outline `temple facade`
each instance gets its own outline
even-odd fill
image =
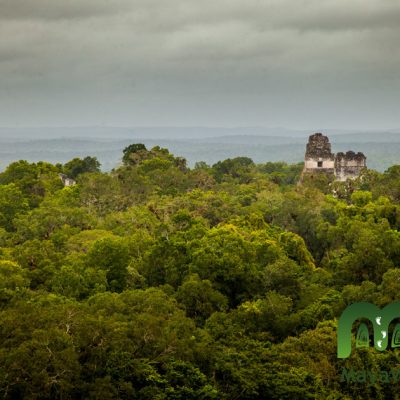
[[[305,160],[303,174],[325,173],[326,174],[332,176],[339,181],[344,181],[358,177],[364,167],[366,169],[366,158],[364,154],[360,152],[356,153],[352,151],[347,151],[346,153],[340,152],[335,155],[332,153],[329,138],[321,133],[315,133],[309,137],[309,140],[306,147]]]

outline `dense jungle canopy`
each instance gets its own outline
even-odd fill
[[[308,177],[298,186],[302,165],[280,162],[257,164],[247,157],[228,159],[210,166],[201,161],[189,169],[185,160],[160,147],[149,149],[139,143],[124,149],[121,165],[108,173],[101,172],[99,161],[91,156],[61,164],[13,162],[0,176],[0,397],[4,399],[205,399],[398,399],[397,385],[347,383],[340,380],[342,367],[377,370],[397,367],[400,359],[397,349],[379,353],[372,348],[354,351],[349,359],[341,360],[336,357],[336,335],[337,319],[347,305],[357,301],[370,301],[382,307],[400,297],[400,166],[393,166],[383,173],[367,170],[356,180],[343,183],[332,182],[324,175]],[[76,185],[64,187],[59,174],[64,174],[76,180]]]

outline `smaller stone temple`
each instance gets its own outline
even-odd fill
[[[366,158],[364,154],[360,152],[356,153],[352,151],[347,151],[346,153],[340,152],[335,155],[332,153],[329,138],[321,133],[315,133],[309,137],[309,140],[306,147],[305,160],[303,174],[325,173],[326,174],[332,176],[339,181],[346,181],[348,178],[353,179],[359,176],[362,169],[366,167]]]
[[[67,175],[60,173],[59,176],[61,180],[62,181],[64,186],[67,187],[72,186],[76,184],[76,181],[73,179],[68,177]]]

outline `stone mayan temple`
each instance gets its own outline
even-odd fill
[[[364,154],[360,152],[356,153],[352,151],[347,151],[346,153],[340,152],[335,155],[331,151],[331,145],[327,136],[326,136],[321,133],[315,133],[309,137],[309,140],[306,147],[305,160],[303,175],[306,174],[324,173],[332,176],[339,181],[346,181],[348,178],[353,179],[359,176],[362,169],[366,167],[366,158]]]

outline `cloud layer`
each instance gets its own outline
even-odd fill
[[[400,53],[397,49],[400,35],[400,3],[393,0],[205,0],[200,2],[192,0],[0,0],[0,125],[214,125],[254,125],[300,127],[400,127],[400,118],[398,114]]]

